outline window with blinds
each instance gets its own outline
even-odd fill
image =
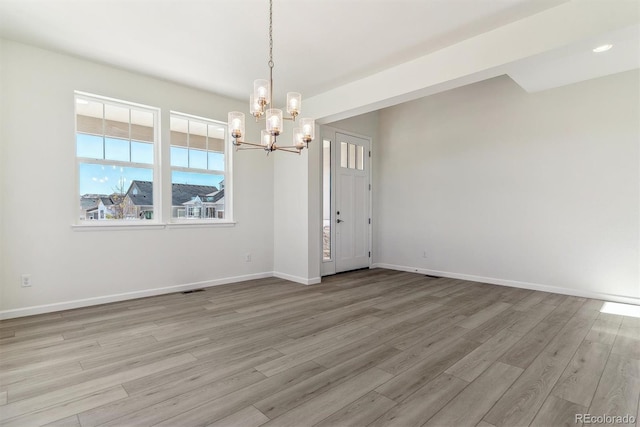
[[[153,202],[154,176],[157,172],[158,110],[154,108],[85,94],[76,93],[75,100],[76,116],[76,154],[79,198],[80,220],[112,221],[117,220],[148,220],[156,218],[160,208]]]
[[[222,220],[231,218],[226,200],[229,199],[228,153],[225,140],[226,130],[226,123],[176,112],[171,112],[170,119],[170,146],[172,185],[172,218],[179,220]]]

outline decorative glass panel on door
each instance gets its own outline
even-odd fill
[[[343,169],[348,167],[348,144],[345,142],[341,142],[340,145],[340,165]]]
[[[348,147],[349,147],[348,154],[348,168],[351,169],[356,169],[356,145],[354,144],[349,144]]]

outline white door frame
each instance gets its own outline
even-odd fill
[[[336,163],[338,146],[336,135],[338,133],[369,140],[370,152],[372,152],[372,137],[323,125],[320,128],[320,142],[322,145],[320,159],[320,206],[320,252],[320,270],[321,276],[331,275],[336,273],[336,208],[336,176],[337,168]],[[331,201],[331,231],[330,236],[331,246],[331,258],[328,262],[324,260],[323,251],[323,227],[324,223],[323,206],[324,191],[323,190],[323,166],[324,150],[323,148],[325,139],[331,141],[331,181],[330,185]],[[368,242],[369,259],[368,264],[370,269],[372,262],[372,246],[373,232],[372,225],[374,220],[372,213],[373,194],[370,189],[369,200],[368,215],[372,222],[368,224],[369,237]],[[372,157],[368,157],[368,164],[367,177],[369,188],[371,189],[372,174],[373,170],[372,161]]]

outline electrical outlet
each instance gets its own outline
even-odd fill
[[[31,275],[29,274],[22,274],[21,277],[21,287],[30,287],[32,286],[32,282]]]
[[[252,261],[252,257],[251,253],[249,253],[245,255],[245,262],[250,262]]]
[[[423,251],[423,258],[427,258],[427,251]]]

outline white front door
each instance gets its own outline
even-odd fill
[[[336,133],[336,182],[335,231],[336,241],[335,250],[336,272],[340,272],[362,268],[369,267],[370,263],[370,157],[370,140],[340,133]]]

